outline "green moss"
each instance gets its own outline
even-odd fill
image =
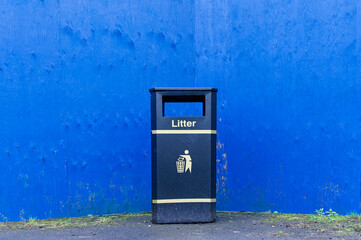
[[[341,215],[335,214],[331,215],[317,214],[265,214],[264,217],[265,217],[264,221],[271,223],[281,222],[294,228],[305,228],[314,229],[319,232],[334,232],[336,235],[341,236],[354,234],[357,232],[361,232],[361,217],[353,215],[354,216],[346,215]]]
[[[280,230],[282,231],[273,232],[274,235],[288,235],[288,233],[287,232]]]
[[[31,218],[27,221],[13,222],[0,223],[0,230],[13,229],[11,230],[17,229],[40,228],[48,229],[55,228],[78,227],[96,226],[107,225],[113,225],[132,217],[150,216],[151,214],[148,212],[144,213],[134,214],[118,214],[104,215],[94,216],[90,215],[86,217],[64,218],[54,219],[38,220],[35,218]]]
[[[282,214],[276,213],[278,214],[268,214],[269,218],[266,219],[266,222],[271,222],[269,223],[284,221],[302,221],[307,219],[306,215],[298,214]]]

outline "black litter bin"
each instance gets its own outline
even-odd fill
[[[152,168],[152,221],[155,223],[180,223],[203,222],[215,222],[216,208],[216,98],[217,89],[211,88],[150,88],[151,98]],[[202,113],[198,116],[165,116],[165,105],[168,103],[193,103],[193,102],[202,104]]]

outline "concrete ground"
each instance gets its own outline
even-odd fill
[[[217,212],[217,221],[214,223],[200,224],[152,224],[150,213],[124,215],[110,215],[79,218],[74,218],[43,220],[30,220],[25,222],[7,223],[0,224],[0,239],[25,239],[29,240],[42,239],[52,240],[71,239],[128,239],[132,240],[141,239],[205,239],[209,240],[216,239],[301,239],[361,239],[361,218],[348,216],[330,216],[262,213],[251,213],[241,212],[237,213],[225,212]]]

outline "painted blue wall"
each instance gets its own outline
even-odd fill
[[[0,13],[0,220],[13,220],[126,212],[150,211],[150,106],[148,88],[164,86],[203,87],[218,87],[218,206],[218,210],[268,211],[311,213],[318,208],[332,208],[341,214],[359,210],[361,175],[361,81],[360,77],[361,5],[357,0],[300,1],[192,0],[156,1],[69,1],[28,0],[18,1],[2,0]]]
[[[196,16],[195,20],[196,72],[196,86],[211,85],[220,88],[219,103],[219,152],[219,181],[218,208],[224,210],[276,211],[285,212],[311,213],[320,208],[331,208],[340,213],[348,213],[359,210],[360,199],[361,123],[360,34],[361,5],[359,1],[279,1],[214,0],[211,5],[207,0],[200,0],[195,3]]]

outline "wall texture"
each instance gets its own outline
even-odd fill
[[[320,207],[331,208],[340,213],[359,212],[361,181],[361,71],[360,54],[361,28],[361,4],[355,0],[300,1],[296,0],[265,0],[255,1],[237,0],[99,1],[2,0],[0,17],[0,221],[13,220],[126,212],[150,211],[150,108],[148,88],[165,86],[202,87],[218,87],[218,206],[218,210],[268,211],[311,213]]]
[[[361,127],[360,31],[361,5],[358,1],[279,1],[216,0],[211,2],[200,0],[195,3],[196,86],[210,85],[220,87],[219,106],[219,167],[219,187],[218,202],[219,209],[261,211],[274,210],[284,212],[312,213],[319,208],[331,208],[340,213],[348,213],[359,210],[360,201]]]

